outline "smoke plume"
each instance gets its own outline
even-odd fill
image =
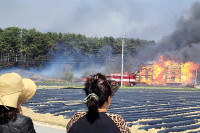
[[[127,72],[132,73],[139,69],[139,65],[148,64],[152,61],[157,60],[160,55],[167,55],[172,59],[177,60],[183,62],[192,61],[199,64],[200,54],[200,17],[200,3],[196,2],[192,6],[188,12],[187,16],[182,16],[177,23],[176,27],[173,33],[169,35],[162,38],[158,43],[153,45],[151,44],[144,48],[139,49],[135,56],[124,52],[124,72],[129,71]],[[117,72],[121,72],[121,55],[115,55],[111,47],[107,45],[98,51],[102,58],[96,57],[80,57],[82,58],[78,64],[79,67],[73,70],[76,77],[80,77],[84,75],[84,76],[92,74],[99,72],[106,74]],[[126,49],[126,43],[125,46]]]
[[[160,52],[166,54],[177,57],[183,60],[184,61],[193,61],[198,62],[197,58],[199,58],[200,57],[200,53],[198,52],[200,49],[200,27],[200,3],[197,2],[193,4],[189,12],[190,14],[188,17],[184,16],[186,17],[182,16],[178,21],[176,30],[170,35],[162,39],[157,48]]]
[[[199,63],[200,55],[200,26],[200,3],[196,1],[192,6],[188,12],[187,16],[182,16],[177,23],[176,28],[173,33],[169,35],[162,38],[156,45],[152,45],[147,47],[144,49],[140,50],[134,58],[128,58],[127,63],[131,62],[135,64],[136,67],[133,67],[129,66],[129,68],[132,68],[132,72],[133,71],[139,67],[136,66],[138,66],[144,63],[148,63],[150,61],[157,60],[157,58],[161,55],[166,55],[176,60],[182,61],[183,62],[192,61],[196,63]]]

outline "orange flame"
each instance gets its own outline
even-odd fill
[[[180,84],[184,85],[186,84],[193,83],[195,78],[195,70],[196,70],[198,66],[195,63],[191,62],[182,63],[167,59],[166,61],[164,57],[165,56],[160,56],[158,61],[154,61],[153,64],[149,65],[145,65],[141,66],[140,71],[137,75],[136,80],[141,83],[145,83],[149,85],[159,85],[176,84]]]

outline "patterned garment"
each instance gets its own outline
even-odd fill
[[[107,116],[113,120],[113,121],[119,129],[121,133],[131,133],[126,123],[122,117],[123,116],[117,115],[119,114],[114,114],[106,113]],[[69,131],[69,130],[75,122],[76,122],[82,117],[86,115],[86,113],[84,112],[78,112],[74,114],[74,115],[67,125],[66,130]]]

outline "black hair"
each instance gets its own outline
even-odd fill
[[[106,79],[106,76],[101,74],[102,73],[98,73],[90,77],[88,77],[85,83],[85,87],[84,90],[87,96],[92,93],[95,93],[98,97],[98,99],[92,97],[87,100],[86,104],[88,108],[88,112],[87,112],[86,116],[89,122],[93,123],[98,117],[99,116],[98,109],[99,108],[103,106],[106,101],[107,101],[109,96],[111,96],[112,97],[117,90],[118,88],[117,86],[113,86],[111,80]]]
[[[7,109],[5,106],[1,105],[0,106],[0,124],[8,123],[10,121],[15,121],[17,118],[18,109],[17,108],[9,107],[7,105]]]

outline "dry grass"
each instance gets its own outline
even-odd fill
[[[60,115],[61,116],[53,116],[52,114],[48,113],[42,114],[33,112],[33,110],[25,107],[22,107],[23,113],[25,115],[31,117],[31,118],[33,121],[37,121],[46,123],[50,124],[55,125],[66,127],[66,126],[69,121],[69,119],[65,119],[65,117]]]

